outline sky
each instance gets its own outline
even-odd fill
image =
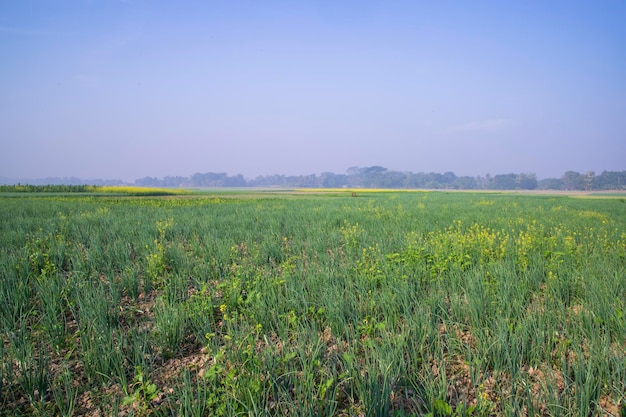
[[[133,180],[147,176],[189,176],[195,173],[220,172],[252,178],[264,174],[306,175],[326,172],[345,173],[349,167],[382,166],[396,171],[453,173],[472,176],[527,172],[542,178],[561,177],[565,171],[626,171],[626,2],[622,0],[571,1],[266,0],[262,1],[58,0],[3,1],[0,7],[0,178],[70,177]]]

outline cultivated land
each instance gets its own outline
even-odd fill
[[[623,197],[595,199],[560,196],[476,193],[347,191],[190,193],[176,196],[129,196],[119,189],[98,194],[0,193],[0,412],[9,415],[289,415],[293,416],[526,415],[626,415],[626,204]]]

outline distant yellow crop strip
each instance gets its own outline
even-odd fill
[[[187,190],[164,188],[151,188],[147,187],[125,186],[105,186],[101,187],[94,187],[93,192],[99,192],[115,194],[121,194],[153,196],[160,195],[175,195],[186,194],[191,193]]]
[[[306,193],[306,192],[317,193],[403,193],[420,192],[424,192],[424,190],[398,189],[386,189],[364,188],[299,188],[294,191]]]

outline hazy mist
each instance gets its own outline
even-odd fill
[[[7,2],[0,11],[0,177],[31,178],[52,176],[133,180],[145,176],[190,175],[196,172],[225,172],[249,177],[272,174],[344,173],[348,167],[379,165],[395,170],[447,172],[463,175],[533,172],[539,177],[561,176],[566,170],[622,170],[626,168],[626,3],[618,1],[578,2],[265,1],[95,1]]]

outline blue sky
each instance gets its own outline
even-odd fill
[[[189,175],[198,172],[241,173],[248,178],[270,174],[344,173],[348,167],[379,165],[395,170],[418,172],[455,172],[457,176],[533,172],[540,178],[561,176],[566,170],[626,170],[626,2],[620,0],[576,1],[204,1],[106,0],[62,1],[26,1],[4,2],[0,9],[0,177],[25,178],[76,176],[83,178],[119,178],[130,181],[144,176]]]

